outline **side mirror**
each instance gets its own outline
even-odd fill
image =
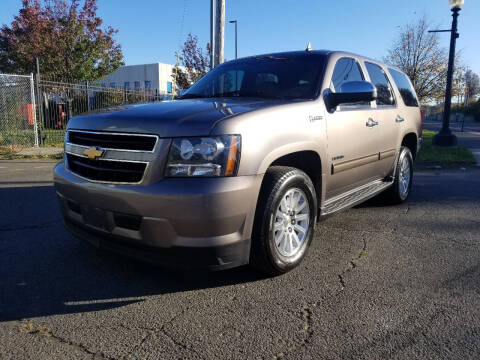
[[[377,90],[375,86],[371,83],[367,81],[352,81],[343,83],[339,91],[334,93],[328,89],[325,93],[324,99],[329,112],[333,112],[338,105],[343,104],[369,102],[377,99]]]

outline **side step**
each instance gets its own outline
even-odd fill
[[[378,180],[374,181],[370,183],[363,185],[360,187],[339,195],[326,201],[324,205],[321,210],[321,215],[327,215],[348,208],[352,207],[369,199],[380,193],[389,187],[393,184],[393,180],[388,179],[390,181]]]

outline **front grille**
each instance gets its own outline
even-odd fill
[[[112,149],[142,151],[153,151],[157,140],[157,136],[149,135],[126,134],[104,133],[77,131],[70,130],[68,133],[68,142],[79,145],[88,146],[98,146],[107,149]]]
[[[133,183],[137,183],[141,181],[147,164],[143,163],[118,161],[102,160],[93,160],[71,154],[67,154],[68,167],[73,172],[80,176],[90,180],[106,182]]]
[[[117,183],[139,183],[143,180],[147,166],[151,162],[156,160],[155,149],[159,139],[157,135],[125,133],[97,132],[78,130],[68,130],[67,139],[65,146],[67,168],[73,173],[88,180],[100,182]]]

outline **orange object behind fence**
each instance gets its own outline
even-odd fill
[[[28,122],[28,125],[34,125],[34,121],[33,104],[26,104],[21,106],[21,111],[22,115],[26,117]],[[36,106],[37,108],[37,105]]]

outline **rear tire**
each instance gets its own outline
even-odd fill
[[[296,168],[280,166],[272,166],[266,173],[258,201],[253,229],[250,264],[254,267],[272,275],[280,275],[293,269],[302,261],[311,242],[316,225],[317,209],[317,199],[314,186],[310,178],[302,171]]]
[[[406,201],[410,193],[412,185],[413,175],[413,158],[410,149],[407,147],[402,146],[398,158],[396,166],[394,182],[393,186],[389,189],[387,193],[388,197],[388,201],[393,204],[400,204]]]

